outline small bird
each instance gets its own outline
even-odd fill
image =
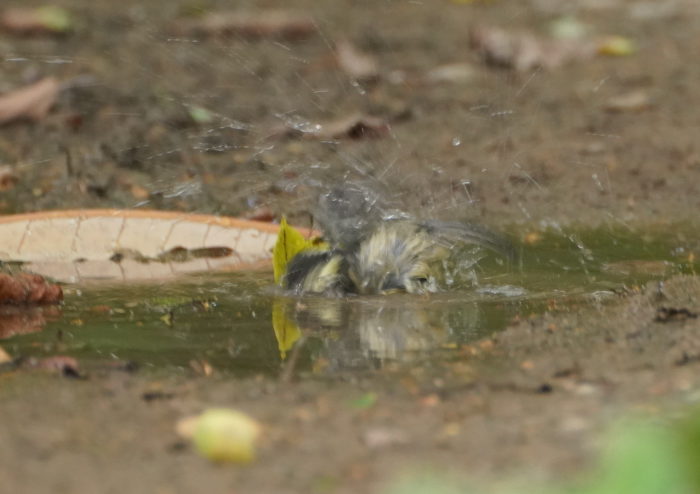
[[[298,294],[311,293],[335,296],[404,293],[422,294],[440,291],[449,275],[454,259],[469,246],[487,247],[510,258],[512,249],[506,240],[478,226],[464,223],[433,220],[416,220],[400,210],[386,207],[372,190],[355,183],[348,183],[321,196],[316,216],[330,245],[326,250],[312,249],[302,250],[289,261],[281,281],[284,288]],[[479,259],[471,259],[473,265]]]

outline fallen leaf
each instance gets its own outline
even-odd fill
[[[322,124],[317,132],[304,134],[304,137],[313,137],[323,139],[349,138],[353,139],[370,138],[380,138],[388,135],[390,131],[390,127],[388,123],[385,119],[373,116],[358,114],[354,114],[349,116]]]
[[[236,462],[243,463],[250,462],[254,457],[256,444],[262,429],[259,423],[247,415],[236,410],[212,408],[207,410],[200,415],[183,419],[176,424],[176,431],[182,437],[192,440],[199,453],[210,460],[218,462]]]
[[[597,50],[599,54],[610,56],[627,56],[633,54],[636,50],[635,44],[631,39],[618,35],[614,35],[603,38],[598,44]]]
[[[343,40],[336,43],[335,55],[338,66],[349,76],[354,79],[362,81],[371,81],[377,79],[379,75],[379,69],[377,61],[369,55],[361,52],[356,48],[347,40]]]
[[[215,117],[214,113],[204,107],[193,105],[188,108],[188,112],[190,117],[195,123],[200,124],[208,124],[214,121]]]
[[[430,70],[425,76],[425,80],[430,83],[463,83],[471,81],[475,77],[476,72],[473,66],[467,63],[454,63],[436,67]]]
[[[297,229],[289,225],[286,220],[286,217],[282,217],[277,238],[273,250],[273,274],[275,283],[280,284],[290,261],[298,254],[305,251],[319,250],[319,246],[315,245],[312,240],[307,238]]]
[[[8,363],[13,361],[12,357],[0,346],[0,365],[3,364]]]
[[[497,27],[483,26],[472,30],[470,34],[471,46],[480,53],[486,62],[490,64],[514,69],[518,71],[530,71],[538,68],[553,69],[561,66],[571,61],[589,58],[595,55],[596,45],[586,40],[558,39],[544,39],[527,32],[511,32]]]
[[[316,25],[314,19],[306,14],[298,12],[281,10],[267,10],[253,13],[249,12],[211,12],[197,18],[180,20],[174,25],[174,30],[178,35],[195,36],[238,36],[248,38],[276,38],[288,40],[293,40],[307,38],[316,31]]]
[[[47,282],[42,276],[33,274],[23,273],[12,275],[0,273],[0,305],[5,304],[52,304],[60,302],[63,298],[62,288],[58,285]]]
[[[269,266],[271,258],[270,248],[274,244],[279,225],[222,216],[190,214],[173,211],[119,210],[89,210],[50,211],[0,216],[0,250],[3,261],[22,261],[27,271],[43,274],[57,280],[70,282],[98,278],[137,279],[170,277],[196,271],[231,270],[252,269]],[[26,232],[20,245],[16,237],[18,231]],[[172,227],[168,242],[164,246],[163,237]],[[185,263],[176,263],[176,259],[185,259]]]
[[[306,139],[322,139],[320,140],[346,138],[355,139],[384,137],[390,133],[390,126],[388,120],[384,118],[359,113],[355,113],[348,116],[325,122],[312,122],[296,116],[277,115],[283,119],[283,124],[273,129],[270,137],[296,137]]]
[[[213,374],[214,370],[210,363],[205,360],[196,360],[192,359],[189,363],[190,368],[198,375],[209,377]]]
[[[58,81],[52,77],[48,77],[28,86],[0,95],[0,124],[8,123],[15,120],[24,119],[36,121],[40,120],[45,117],[48,112],[53,105],[59,92],[60,88]]]
[[[365,431],[362,436],[362,440],[369,449],[377,449],[400,445],[404,445],[409,443],[408,435],[403,431],[399,429],[384,427],[375,427]]]
[[[575,17],[570,15],[566,15],[553,20],[549,25],[549,31],[552,36],[557,39],[582,39],[589,31],[588,27]]]
[[[35,8],[27,8],[19,7],[6,9],[0,16],[0,27],[10,32],[21,34],[63,34],[72,30],[73,26],[73,22],[68,11],[60,7],[51,5]]]
[[[17,184],[18,180],[17,176],[14,172],[12,167],[8,165],[0,165],[0,191],[4,191],[8,190],[12,188]]]

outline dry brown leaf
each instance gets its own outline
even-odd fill
[[[60,86],[57,80],[52,77],[48,77],[28,86],[0,95],[0,124],[8,123],[15,120],[24,119],[36,121],[44,118],[54,103],[60,90]]]
[[[597,48],[595,43],[584,40],[552,39],[544,39],[527,32],[512,32],[497,27],[487,26],[482,26],[471,30],[470,35],[471,46],[479,52],[487,63],[495,65],[514,69],[518,71],[530,71],[538,68],[553,69],[571,61],[594,57]]]
[[[12,275],[0,273],[0,304],[52,304],[60,302],[63,298],[63,293],[60,286],[47,282],[42,276],[33,274],[23,273]]]
[[[268,222],[272,222],[275,218],[275,214],[267,207],[263,206],[251,210],[245,213],[244,217],[249,220],[255,221]]]
[[[18,177],[14,172],[12,167],[8,165],[0,165],[0,191],[4,191],[8,190],[12,188],[16,185],[18,181]]]
[[[181,20],[175,24],[174,30],[178,35],[195,36],[239,36],[247,38],[277,38],[289,40],[303,39],[313,34],[316,30],[316,25],[312,17],[299,12],[280,10],[270,10],[253,13],[249,12],[212,12],[197,18]]]
[[[337,63],[340,69],[344,71],[349,76],[354,79],[362,81],[371,81],[377,79],[379,75],[379,67],[376,59],[365,53],[362,53],[347,40],[337,42],[335,54]]]

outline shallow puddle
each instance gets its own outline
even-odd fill
[[[164,369],[170,372],[206,372],[209,368],[232,375],[310,373],[323,375],[374,368],[388,362],[428,361],[459,350],[464,345],[503,329],[516,317],[525,317],[548,310],[567,310],[608,302],[630,287],[679,273],[692,272],[697,268],[694,254],[700,244],[697,236],[687,235],[690,229],[679,227],[638,232],[605,229],[570,232],[550,231],[521,235],[518,260],[510,266],[495,258],[485,258],[478,266],[476,285],[429,296],[401,295],[337,299],[316,297],[297,298],[280,295],[271,285],[271,272],[201,275],[159,284],[90,284],[66,287],[66,298],[63,307],[19,312],[10,308],[0,315],[0,335],[14,334],[1,342],[13,356],[72,355],[88,366],[130,361],[146,368]]]

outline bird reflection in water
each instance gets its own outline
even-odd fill
[[[479,308],[476,302],[458,303],[454,299],[435,301],[423,296],[396,295],[384,297],[365,297],[343,298],[311,297],[297,298],[279,297],[274,300],[273,323],[281,356],[284,360],[289,352],[311,339],[321,341],[320,346],[311,358],[325,362],[325,371],[331,372],[378,367],[389,362],[411,362],[429,357],[431,353],[464,338],[465,333],[479,333]]]

